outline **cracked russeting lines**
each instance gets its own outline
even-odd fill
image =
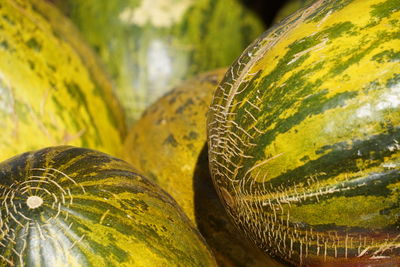
[[[241,228],[245,227],[250,229],[248,235],[255,235],[250,239],[257,240],[257,236],[262,240],[269,240],[264,244],[278,244],[279,255],[288,250],[286,242],[289,241],[293,248],[293,240],[299,241],[301,246],[300,261],[303,254],[308,254],[308,248],[307,239],[303,239],[299,236],[295,239],[298,230],[294,229],[286,234],[289,225],[289,213],[284,214],[283,200],[287,197],[277,194],[284,199],[274,199],[274,203],[271,202],[271,194],[267,194],[266,200],[251,201],[266,195],[264,184],[262,188],[254,188],[255,182],[261,171],[255,169],[272,159],[268,159],[256,165],[250,170],[243,170],[242,158],[252,158],[252,155],[246,155],[242,148],[254,146],[254,137],[263,134],[262,129],[257,128],[259,116],[255,115],[262,110],[257,104],[247,99],[235,103],[234,98],[247,91],[249,85],[253,78],[259,71],[251,73],[253,67],[263,56],[267,51],[288,34],[290,30],[306,19],[308,15],[321,5],[323,1],[317,1],[299,16],[292,17],[291,22],[277,28],[271,33],[257,40],[253,44],[236,63],[235,67],[230,69],[231,77],[223,81],[219,88],[222,95],[216,95],[211,108],[213,119],[209,124],[210,156],[211,169],[217,184],[224,187],[219,188],[231,207],[227,212],[238,214],[236,224]],[[243,109],[252,125],[248,130],[231,119],[239,106]],[[237,179],[239,169],[245,172],[244,177]],[[266,227],[260,223],[266,219]],[[293,250],[289,249],[290,258]],[[267,179],[264,174],[262,180]],[[269,203],[269,208],[264,206]],[[270,251],[272,247],[265,249]],[[256,96],[257,101],[261,99]],[[254,177],[254,170],[257,177]],[[266,228],[271,228],[267,232]],[[278,215],[279,210],[282,214]]]
[[[318,1],[299,17],[292,18],[293,24],[281,26],[274,31],[271,36],[258,39],[237,62],[235,67],[230,69],[231,75],[230,79],[225,79],[218,89],[222,92],[222,97],[215,95],[211,108],[214,121],[209,124],[210,130],[209,134],[210,146],[210,162],[212,171],[216,177],[221,176],[228,180],[234,188],[237,172],[242,167],[240,158],[249,158],[253,156],[246,155],[239,146],[256,146],[252,142],[254,136],[252,135],[233,120],[228,118],[236,113],[231,112],[231,108],[238,104],[233,101],[235,96],[245,92],[251,80],[257,73],[250,73],[253,66],[261,59],[265,52],[287,35],[290,28],[293,28],[306,18],[308,14],[320,5],[322,1]],[[257,118],[249,109],[245,108],[246,113],[253,122],[252,127],[248,130],[253,130],[255,135],[259,135],[263,132],[256,127],[257,122]],[[246,99],[247,105],[258,113],[261,109],[255,104]],[[239,130],[239,132],[244,134],[245,140],[234,133],[235,130]],[[241,83],[249,73],[249,78],[245,83]],[[216,166],[221,167],[225,173],[218,171]],[[280,30],[282,34],[276,34]],[[234,158],[239,159],[236,163]],[[218,105],[217,101],[223,103]]]
[[[69,176],[59,170],[52,168],[33,168],[29,170],[31,174],[25,181],[16,181],[8,186],[0,185],[0,252],[12,247],[13,254],[19,259],[19,264],[24,265],[23,254],[27,246],[26,236],[32,231],[36,232],[41,240],[45,240],[52,237],[48,233],[51,226],[50,221],[55,220],[61,215],[64,222],[68,220],[68,209],[73,203],[73,197],[70,190],[78,188],[84,195],[85,189]],[[0,256],[0,262],[4,261],[11,265],[15,264],[4,256]],[[84,237],[82,236],[77,242],[78,242]],[[14,244],[11,247],[8,243]]]
[[[267,247],[263,248],[267,251],[273,250],[288,259],[292,258],[294,253],[293,246],[296,244],[299,248],[299,261],[303,257],[313,253],[317,255],[338,257],[339,249],[344,250],[344,256],[363,256],[367,251],[372,258],[383,258],[385,251],[396,249],[400,247],[397,236],[390,242],[381,242],[372,238],[367,240],[366,236],[358,235],[340,234],[337,232],[333,232],[326,234],[316,232],[312,229],[304,229],[301,225],[289,224],[289,210],[284,211],[283,204],[290,206],[290,202],[300,202],[312,197],[318,197],[318,194],[330,194],[335,190],[328,190],[318,191],[314,193],[307,192],[307,187],[294,185],[290,188],[298,189],[293,191],[283,188],[276,188],[277,192],[253,190],[249,192],[251,196],[246,197],[235,190],[235,197],[231,197],[233,202],[240,205],[241,209],[236,210],[239,219],[238,223],[247,226],[246,228],[251,229],[253,237],[248,235],[252,239],[258,243],[262,247],[266,244],[276,244],[275,248]],[[259,221],[251,219],[258,216],[263,218],[264,226]],[[315,176],[310,177],[310,182],[318,183],[318,178]],[[344,186],[342,190],[348,190]],[[249,193],[245,191],[240,193]]]

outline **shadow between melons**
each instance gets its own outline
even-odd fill
[[[195,169],[193,178],[194,194],[195,217],[199,230],[206,241],[213,250],[218,262],[220,266],[226,267],[241,266],[253,267],[257,266],[264,267],[278,267],[287,266],[277,260],[265,255],[257,248],[245,239],[236,228],[230,220],[214,188],[212,181],[208,163],[208,152],[207,145],[205,144],[198,158]]]

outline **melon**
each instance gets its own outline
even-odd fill
[[[260,36],[230,68],[214,95],[207,121],[210,167],[214,183],[226,209],[238,227],[263,250],[296,265],[323,266],[390,266],[400,263],[399,241],[400,139],[400,0],[348,0],[326,1],[320,0],[298,11]]]
[[[125,146],[126,159],[143,171],[149,178],[171,194],[188,216],[195,224],[214,252],[219,265],[227,267],[232,266],[262,266],[275,267],[283,265],[264,255],[241,235],[230,221],[213,187],[208,166],[206,139],[206,114],[214,92],[218,83],[222,78],[227,69],[220,69],[199,75],[186,81],[169,92],[148,108],[140,119],[135,122],[126,139]]]
[[[94,150],[69,146],[57,146],[24,153],[0,163],[0,194],[2,200],[0,204],[0,266],[175,266],[217,266],[213,256],[199,233],[170,196],[124,161]]]
[[[39,0],[5,0],[0,3],[0,125],[1,131],[0,144],[0,161],[26,151],[54,145],[63,145],[67,144],[97,149],[117,156],[121,149],[121,144],[126,132],[122,109],[113,94],[111,84],[100,66],[94,54],[82,40],[74,27],[58,10],[47,3]]]
[[[99,54],[114,79],[117,89],[117,94],[126,111],[128,124],[137,119],[146,107],[186,78],[200,72],[230,65],[236,59],[252,40],[262,33],[264,28],[260,20],[237,0],[109,0],[105,1],[93,0],[54,0],[61,9],[73,20],[92,46]]]

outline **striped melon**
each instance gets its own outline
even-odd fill
[[[214,96],[208,119],[209,160],[214,182],[229,213],[240,228],[263,249],[297,265],[316,265],[355,266],[379,264],[390,266],[400,262],[399,220],[400,204],[400,0],[318,0],[308,7],[297,12],[264,34],[249,47],[227,73]]]
[[[215,88],[227,69],[221,69],[200,75],[185,82],[168,93],[148,108],[140,119],[136,121],[130,131],[125,144],[126,158],[145,173],[151,179],[172,195],[188,216],[194,222],[214,252],[220,266],[266,266],[271,267],[280,265],[262,254],[259,250],[249,245],[237,231],[224,210],[213,187],[208,169],[208,162],[206,144],[206,114]]]
[[[112,94],[111,85],[96,63],[96,59],[88,48],[80,39],[70,22],[59,13],[57,9],[40,0],[5,0],[0,2],[0,126],[1,130],[0,141],[0,161],[26,151],[52,145],[67,144],[94,148],[116,155],[121,148],[121,140],[125,132],[124,119],[121,109]]]
[[[165,266],[216,266],[214,259],[200,235],[170,196],[138,173],[129,165],[123,161],[97,151],[69,146],[56,146],[22,154],[0,163],[0,266]]]
[[[185,78],[199,72],[229,65],[236,59],[250,42],[264,30],[260,21],[236,0],[109,0],[105,1],[93,0],[54,0],[71,18],[77,25],[92,46],[98,51],[106,66],[116,82],[118,95],[125,108],[129,123],[139,116],[147,105],[151,103]]]

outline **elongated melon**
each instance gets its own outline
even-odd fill
[[[144,177],[124,161],[93,150],[67,146],[57,146],[24,153],[0,163],[0,266],[141,266],[145,267],[152,266],[216,266],[214,258],[200,235],[172,198],[157,186]]]
[[[0,126],[1,130],[0,141],[1,160],[26,151],[52,145],[68,144],[93,148],[117,155],[121,148],[121,140],[125,134],[124,116],[121,109],[112,93],[112,86],[99,66],[92,52],[80,38],[70,22],[60,14],[58,10],[41,0],[5,0],[0,2]]]
[[[208,119],[209,157],[214,183],[229,213],[237,224],[259,247],[296,265],[331,266],[394,266],[400,262],[399,240],[400,138],[400,0],[348,0],[324,1],[320,0],[294,14],[264,34],[248,48],[231,68],[215,93]]]

